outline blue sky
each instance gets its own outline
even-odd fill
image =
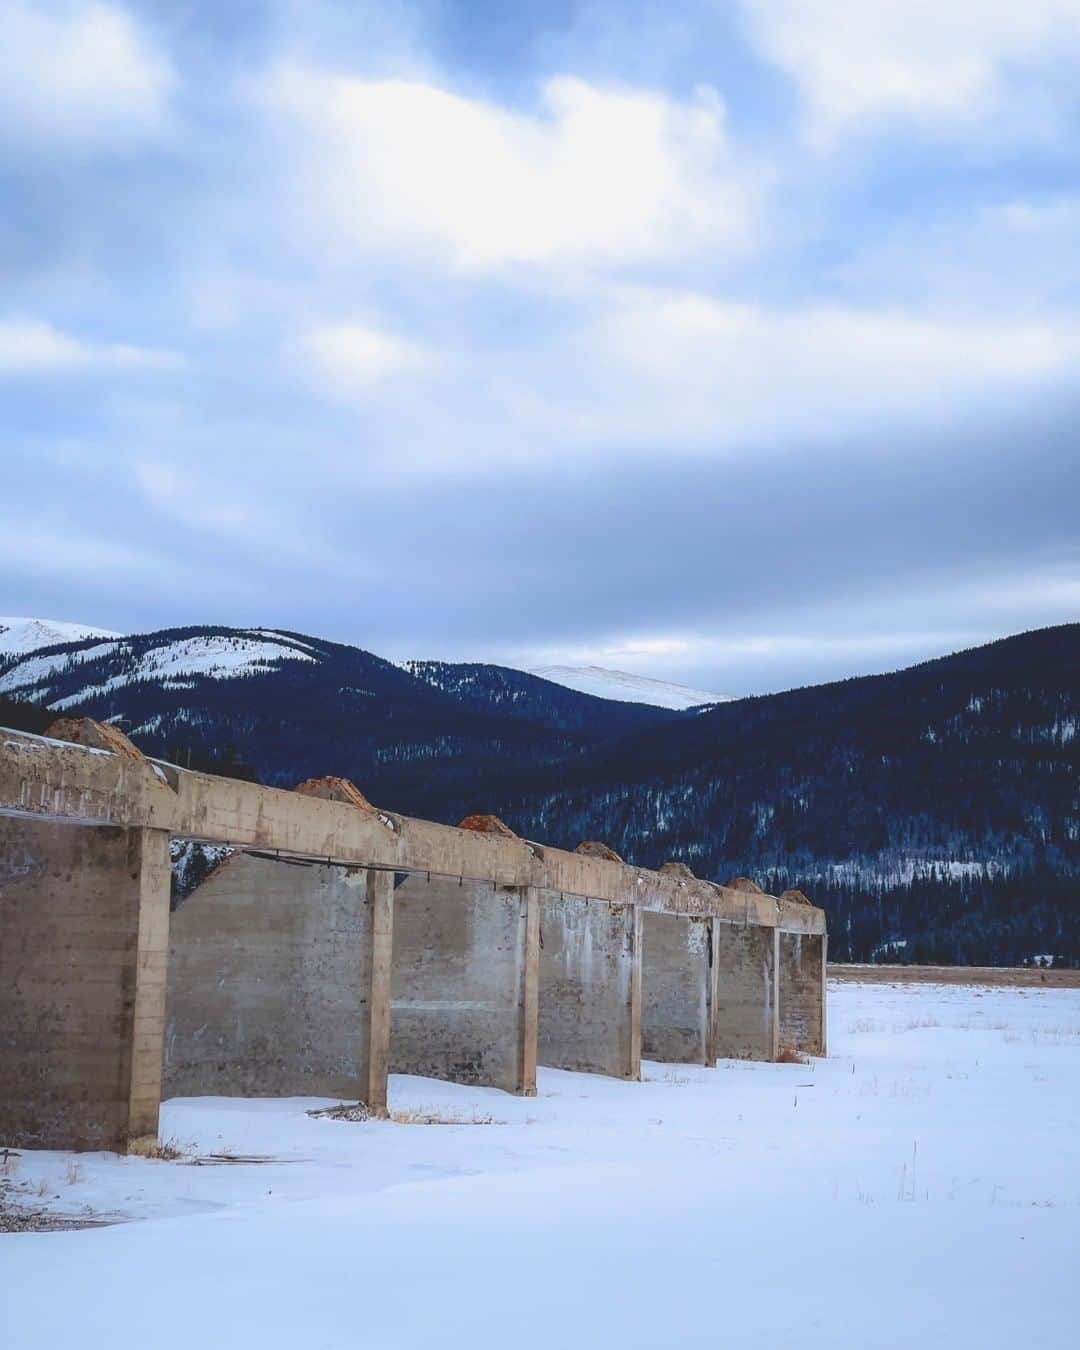
[[[282,625],[350,641],[387,655],[613,665],[724,691],[757,691],[894,666],[1026,628],[1078,617],[1077,451],[1080,351],[1080,1],[740,0],[725,4],[491,3],[7,3],[0,66],[0,375],[4,467],[0,506],[0,609],[132,629],[202,621]]]

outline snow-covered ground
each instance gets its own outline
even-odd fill
[[[631,673],[595,666],[577,667],[553,665],[531,669],[529,673],[576,691],[616,701],[641,703],[676,710],[684,710],[702,705],[734,701],[734,696],[714,693]]]
[[[81,1232],[0,1235],[0,1323],[5,1350],[113,1347],[133,1337],[157,1350],[227,1347],[400,1350],[405,1347],[649,1347],[800,1347],[1073,1347],[1077,1340],[1075,1276],[1080,1248],[1080,990],[835,984],[830,991],[831,1059],[801,1066],[723,1062],[714,1070],[648,1064],[644,1084],[543,1070],[536,1100],[395,1076],[392,1107],[436,1111],[460,1124],[353,1123],[308,1117],[313,1101],[176,1100],[163,1108],[163,1133],[192,1154],[267,1155],[273,1162],[205,1166],[94,1155],[23,1154],[12,1177],[33,1202],[77,1212],[83,1206],[142,1220]]]

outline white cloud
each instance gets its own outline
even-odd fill
[[[1075,103],[1075,61],[1080,52],[1080,4],[1075,0],[851,0],[741,0],[751,36],[766,57],[786,71],[798,85],[807,106],[812,138],[825,143],[845,132],[863,130],[883,118],[902,118],[938,135],[969,132],[989,122],[1006,135],[1048,135],[1060,126],[1064,110]]]
[[[366,323],[351,321],[325,324],[311,329],[301,337],[300,350],[313,382],[320,388],[339,398],[364,397],[390,377],[406,372],[417,373],[432,364],[432,357],[419,345]]]
[[[0,138],[29,148],[119,149],[142,144],[158,136],[166,124],[168,100],[177,80],[172,64],[125,10],[102,3],[46,4],[9,0],[3,9],[3,28],[0,46]]]
[[[262,82],[259,98],[302,136],[297,158],[306,168],[304,207],[321,209],[337,235],[351,247],[420,248],[437,251],[462,270],[480,270],[514,264],[588,263],[611,264],[664,257],[698,246],[729,245],[745,236],[750,208],[747,185],[732,170],[719,97],[704,89],[688,104],[638,90],[608,90],[571,77],[552,78],[542,88],[542,106],[536,115],[514,112],[428,84],[338,77],[294,66],[280,68]]]
[[[817,433],[952,412],[964,399],[983,404],[1002,394],[1062,378],[1080,358],[1080,327],[1074,323],[960,320],[895,311],[819,306],[787,310],[724,301],[690,292],[619,286],[610,309],[583,337],[579,360],[616,377],[625,391],[621,400],[609,399],[609,406],[621,409],[621,426],[610,431],[646,441],[663,432],[670,442],[693,437],[713,447],[775,435],[813,438]],[[600,385],[591,392],[599,407],[611,393]]]
[[[994,418],[1024,402],[1066,388],[1080,358],[1080,325],[1076,321],[939,313],[902,306],[880,307],[820,303],[788,308],[729,300],[686,290],[600,281],[562,306],[549,294],[544,328],[503,347],[482,332],[445,355],[365,322],[332,323],[307,331],[292,348],[310,384],[321,393],[360,406],[396,447],[394,456],[362,472],[460,476],[512,465],[555,465],[587,455],[616,462],[754,453],[799,445],[812,455],[816,446],[854,435],[896,443],[897,436],[918,438],[953,421]]]
[[[12,318],[0,321],[0,375],[61,375],[97,370],[160,370],[175,369],[183,365],[183,357],[167,350],[134,346],[126,344],[89,342],[66,333],[45,322],[33,319]]]

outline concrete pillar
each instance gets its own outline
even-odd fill
[[[781,1054],[807,1054],[816,1056],[825,1055],[825,940],[823,936],[779,931],[778,936],[779,947],[778,984],[780,1005],[779,1034]]]
[[[0,819],[0,1125],[0,1146],[144,1151],[157,1141],[169,915],[168,835],[155,830],[67,826],[23,818]]]
[[[641,916],[638,907],[543,891],[540,902],[541,927],[539,1049],[541,1063],[554,1067],[631,1079],[640,1079],[641,1041]]]
[[[375,1111],[385,1110],[390,963],[393,929],[393,873],[330,865],[301,865],[239,853],[224,861],[173,915],[167,1010],[166,1087],[167,1095],[315,1096],[364,1101]]]
[[[714,964],[716,979],[716,996],[714,1024],[715,1050],[718,1057],[769,1060],[776,1059],[778,1030],[777,985],[774,975],[776,967],[777,929],[770,927],[731,924],[715,921]]]
[[[771,932],[772,944],[771,981],[770,985],[771,997],[771,1049],[770,1058],[774,1061],[780,1057],[781,1047],[781,1033],[780,1024],[781,1020],[780,999],[781,988],[780,977],[781,954],[780,933],[779,929],[775,928]]]
[[[494,1086],[524,1095],[535,1095],[536,986],[539,931],[536,898],[528,887],[497,887],[493,884],[418,874],[407,877],[396,890],[390,1053],[391,1070],[463,1083]]]
[[[642,996],[642,1052],[645,1058],[671,1063],[714,1063],[714,973],[711,918],[645,911],[643,917]]]
[[[533,886],[524,889],[525,921],[525,947],[523,973],[521,987],[522,1011],[520,1022],[520,1079],[524,1095],[535,1095],[538,1054],[540,940],[540,908],[538,892]]]
[[[371,924],[371,949],[368,1015],[361,1018],[362,1033],[367,1032],[366,1090],[362,1097],[371,1111],[384,1116],[388,1109],[388,1082],[390,1051],[394,903],[394,872],[369,868],[366,875],[366,904]],[[361,960],[359,975],[362,982],[364,965]],[[360,994],[363,999],[364,991],[361,983]]]
[[[825,1058],[828,1054],[828,1025],[827,988],[828,938],[827,934],[822,934],[821,939],[820,966],[820,994],[821,1006],[820,1015],[821,1037],[820,1055]]]

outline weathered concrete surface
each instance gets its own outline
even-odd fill
[[[165,1095],[325,1096],[364,1101],[377,1110],[386,1106],[386,1054],[372,1075],[370,1059],[374,935],[379,881],[388,895],[393,875],[322,865],[297,865],[234,853],[174,913],[170,948],[165,1057]],[[385,935],[385,913],[379,925]]]
[[[157,1139],[161,1054],[169,916],[168,836],[154,831],[84,828],[10,818],[0,825],[0,1145],[83,1149],[140,1150]]]
[[[540,939],[539,1060],[548,1066],[639,1080],[640,1076],[641,1041],[640,974],[640,913],[636,907],[540,892]]]
[[[643,919],[642,958],[642,1052],[645,1058],[672,1063],[711,1064],[715,1062],[714,1035],[715,968],[712,960],[712,919],[646,912]]]
[[[406,878],[395,891],[390,1062],[392,1071],[429,1076],[464,1083],[488,1085],[527,1095],[535,1093],[535,1055],[537,938],[536,897],[528,888],[497,888],[490,884],[419,875]]]
[[[780,1053],[825,1055],[825,970],[826,958],[824,939],[820,936],[779,932],[778,936],[779,952],[779,1039]]]
[[[714,1021],[715,1049],[718,1057],[769,1060],[777,1058],[777,1042],[774,930],[755,926],[742,926],[717,923],[715,931],[716,1013]]]

